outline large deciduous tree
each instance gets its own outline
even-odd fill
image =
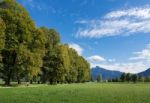
[[[45,27],[38,28],[33,21],[26,10],[14,0],[5,0],[1,2],[0,3],[0,77],[4,80],[6,85],[10,85],[11,80],[16,81],[17,81],[19,85],[21,83],[21,79],[27,79],[25,80],[30,81],[32,84],[32,81],[38,79],[39,82],[39,76],[42,83],[46,83],[48,80],[51,84],[56,83],[64,83],[69,82],[67,83],[80,82],[85,82],[90,80],[90,66],[88,62],[73,49],[71,48],[66,44],[61,44],[60,40],[60,36],[58,32],[54,29],[49,29]]]
[[[20,82],[20,75],[25,72],[25,68],[29,67],[30,64],[29,74],[36,74],[32,72],[35,71],[38,73],[39,73],[37,69],[40,68],[41,64],[42,56],[39,51],[42,47],[41,45],[43,44],[44,40],[42,34],[35,25],[33,21],[28,14],[25,9],[13,0],[5,0],[4,2],[0,3],[0,18],[4,21],[5,25],[5,31],[4,33],[5,37],[4,46],[5,44],[4,49],[2,49],[3,65],[4,65],[2,70],[3,78],[7,86],[8,84],[9,86],[11,78],[17,78],[19,84]],[[34,64],[35,61],[40,61],[35,63]]]

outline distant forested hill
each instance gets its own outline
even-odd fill
[[[122,72],[117,71],[113,71],[102,68],[97,66],[97,67],[91,69],[92,76],[94,80],[96,80],[98,76],[98,75],[102,75],[103,80],[109,79],[118,78],[121,76]]]
[[[108,70],[104,68],[98,67],[99,66],[96,67],[91,69],[91,73],[94,80],[96,80],[100,74],[101,75],[102,75],[103,80],[109,79],[113,79],[118,78],[121,76],[122,72],[118,71],[114,71]],[[150,68],[142,72],[136,74],[143,77],[147,77],[150,76]]]
[[[146,77],[150,76],[150,68],[142,72],[138,73],[139,76],[143,76]]]

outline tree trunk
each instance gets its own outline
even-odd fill
[[[53,84],[53,80],[51,79],[49,79],[49,83],[52,85]]]
[[[44,84],[46,83],[46,79],[44,78],[43,77],[41,81],[43,85]]]
[[[33,82],[34,81],[30,80],[30,84],[33,84]]]
[[[20,78],[18,76],[17,79],[18,84],[21,84]]]
[[[10,86],[10,77],[8,77],[5,81],[5,85]]]
[[[5,85],[10,86],[11,75],[11,71],[7,74],[7,78],[5,80]]]

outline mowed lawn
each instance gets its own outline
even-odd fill
[[[150,103],[150,84],[101,84],[91,83],[87,83],[85,84],[72,84],[52,85],[38,85],[40,86],[35,85],[31,87],[24,87],[6,88],[0,88],[0,103]]]

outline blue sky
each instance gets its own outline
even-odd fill
[[[49,28],[54,28],[61,34],[62,42],[67,43],[73,48],[77,50],[79,54],[85,57],[90,63],[92,67],[96,66],[100,66],[112,70],[117,70],[125,72],[137,73],[149,68],[150,66],[150,0],[17,0],[20,4],[24,6],[28,11],[37,25],[38,26],[45,26]]]

